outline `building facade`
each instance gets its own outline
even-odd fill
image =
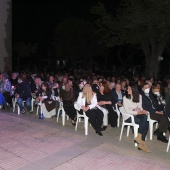
[[[12,70],[12,0],[0,0],[0,71],[3,72],[7,72]]]

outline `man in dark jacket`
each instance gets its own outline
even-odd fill
[[[120,107],[121,107],[123,103],[123,99],[124,95],[125,95],[121,89],[121,85],[122,84],[118,83],[115,85],[115,89],[112,90],[113,103],[114,109],[116,109],[115,104],[119,105],[117,106]]]
[[[29,112],[32,112],[31,107],[31,101],[32,99],[30,86],[28,82],[26,82],[24,77],[20,76],[18,78],[18,84],[16,88],[15,93],[14,92],[16,99],[17,97],[17,102],[23,114],[27,113],[26,112],[23,105],[23,101],[27,102],[26,103],[27,108]]]
[[[157,140],[159,140],[165,143],[169,142],[168,141],[164,135],[163,137],[163,133],[167,133],[166,132],[168,128],[168,123],[169,123],[168,119],[161,110],[160,110],[157,102],[151,93],[149,93],[150,90],[149,85],[148,83],[144,83],[142,87],[141,96],[142,94],[142,105],[143,109],[148,111],[150,115],[150,118],[153,120],[157,120],[159,124],[159,131],[157,136]]]

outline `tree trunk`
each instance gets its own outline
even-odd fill
[[[150,77],[154,76],[156,78],[158,77],[159,65],[160,64],[158,60],[158,58],[163,52],[166,42],[162,42],[156,43],[156,41],[152,41],[149,43],[150,42],[146,42],[142,43],[143,53],[144,51],[146,64],[145,71],[146,75]]]

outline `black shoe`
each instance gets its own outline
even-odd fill
[[[168,130],[170,133],[170,127],[169,125]]]
[[[96,134],[100,135],[98,136],[102,136],[104,135],[100,132],[102,131],[96,131]]]
[[[101,131],[105,131],[107,128],[107,126],[103,126],[103,128],[101,128]]]
[[[23,108],[22,113],[22,114],[26,114],[26,112]]]
[[[77,123],[73,120],[71,120],[72,125],[75,126],[76,124]]]
[[[165,143],[168,143],[168,141],[165,136],[159,136],[158,134],[157,139],[158,140],[159,140]]]
[[[160,135],[159,134],[159,129],[158,129],[156,130],[155,130],[153,134],[156,136]]]

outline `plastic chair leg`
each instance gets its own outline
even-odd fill
[[[153,132],[153,123],[149,123],[150,135],[150,140],[152,140]]]
[[[121,140],[124,127],[124,123],[122,123],[122,126],[120,136],[119,140]]]
[[[130,128],[130,126],[127,126],[127,138],[129,136]]]
[[[62,110],[62,124],[64,127],[65,123],[65,112],[63,108]]]
[[[18,106],[18,114],[20,114],[20,108],[18,104],[17,108]]]
[[[84,121],[85,127],[85,135],[88,135],[88,119],[86,117]]]
[[[79,120],[79,117],[77,117],[75,129],[76,132],[78,124]]]
[[[166,151],[167,153],[169,151],[170,143],[170,137],[169,135],[169,139]]]

